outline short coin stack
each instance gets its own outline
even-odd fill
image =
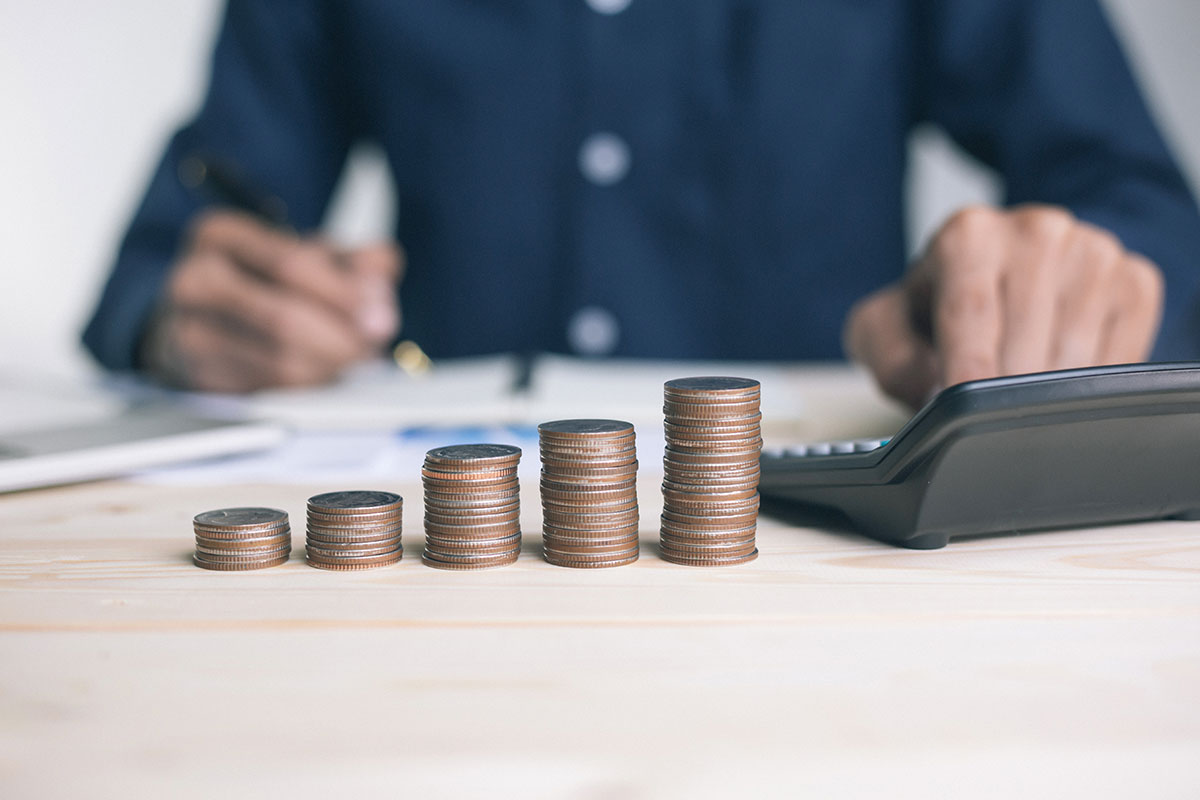
[[[516,446],[491,444],[470,444],[435,448],[427,452],[422,472],[424,489],[426,543],[422,559],[425,564],[436,568],[465,570],[504,566],[517,561],[521,544],[519,493],[517,470],[522,451]]]
[[[751,379],[723,377],[697,377],[668,381],[665,385],[665,406],[664,509],[661,521],[661,554],[666,561],[693,566],[718,566],[745,563],[757,557],[755,537],[758,508],[759,457],[761,446],[760,383]]]
[[[359,570],[394,564],[400,560],[403,552],[401,542],[403,501],[399,495],[390,492],[357,490],[332,492],[316,495],[307,501],[306,562],[311,566],[329,570]]]
[[[630,423],[612,420],[583,419],[548,422],[538,426],[542,466],[541,493],[543,513],[544,557],[550,563],[563,567],[596,568],[620,566],[637,560],[639,555],[638,523],[639,519],[636,486],[637,462],[634,426]]]
[[[288,559],[291,551],[291,531],[287,512],[278,509],[254,507],[242,507],[208,511],[194,516],[195,550],[193,560],[196,565],[206,569],[228,571],[252,570],[284,564]]]

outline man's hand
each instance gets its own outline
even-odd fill
[[[1156,265],[1124,249],[1112,234],[1074,218],[1066,210],[1045,206],[1026,206],[1007,211],[977,206],[957,212],[939,231],[903,280],[860,300],[848,314],[844,339],[848,356],[868,366],[884,392],[917,408],[938,388],[970,380],[1064,368],[1136,362],[1147,358],[1159,328],[1163,296],[1163,278]]]
[[[173,384],[207,391],[242,392],[271,387],[311,385],[331,380],[350,364],[379,353],[400,327],[394,288],[402,270],[402,256],[395,246],[383,244],[342,252],[316,239],[300,238],[268,227],[245,215],[216,211],[201,218],[195,226],[189,242],[168,280],[163,301],[143,340],[142,361],[152,373]]]

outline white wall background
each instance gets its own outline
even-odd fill
[[[93,368],[77,341],[126,221],[169,134],[198,103],[203,89],[207,58],[221,3],[217,0],[123,0],[107,3],[82,3],[77,0],[0,0],[0,285],[0,371],[76,373]],[[1195,186],[1200,183],[1200,0],[1105,0],[1156,112]],[[989,175],[961,159],[936,133],[916,136],[911,230],[918,241],[961,203],[991,198],[996,189]],[[378,160],[368,156],[352,167],[330,226],[348,239],[363,239],[386,232],[393,206]]]

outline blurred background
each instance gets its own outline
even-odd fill
[[[0,255],[4,279],[0,292],[0,372],[80,375],[96,369],[77,341],[125,226],[171,131],[195,109],[204,91],[208,56],[222,4],[219,0],[123,0],[117,3],[86,4],[73,0],[0,0],[0,94],[4,123],[0,128]],[[1200,184],[1200,48],[1200,0],[1104,0],[1162,128],[1195,188]],[[965,203],[995,199],[998,189],[993,177],[958,153],[936,130],[919,130],[912,138],[914,157],[910,185],[910,243],[914,250],[949,212]],[[379,154],[366,148],[353,157],[327,222],[331,234],[347,242],[363,241],[387,235],[396,209],[395,198]]]

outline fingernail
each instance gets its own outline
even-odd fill
[[[364,334],[373,339],[382,340],[389,338],[395,333],[398,321],[397,313],[390,305],[376,301],[365,306],[358,314],[358,323]]]

